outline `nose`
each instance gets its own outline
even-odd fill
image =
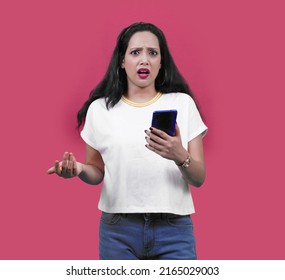
[[[142,65],[148,65],[148,61],[147,56],[145,53],[142,53],[140,61],[141,66]]]

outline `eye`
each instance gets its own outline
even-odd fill
[[[132,55],[138,55],[139,54],[139,50],[134,50],[130,52]]]
[[[157,56],[158,54],[159,53],[155,50],[150,50],[149,54],[152,56]]]

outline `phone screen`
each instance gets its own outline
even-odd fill
[[[165,132],[169,135],[174,137],[176,121],[177,114],[177,110],[161,110],[159,111],[154,111],[153,114],[152,122],[152,126]]]

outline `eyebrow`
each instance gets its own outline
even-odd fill
[[[142,47],[134,47],[130,48],[130,50],[141,50],[144,48]],[[149,47],[146,49],[151,50],[157,50],[158,52],[159,48],[153,47]]]

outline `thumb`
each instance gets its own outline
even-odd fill
[[[55,173],[55,167],[54,166],[52,167],[51,168],[47,170],[47,174],[50,174],[48,175],[53,174]]]
[[[175,131],[175,136],[180,136],[180,130],[178,125],[176,122]]]

